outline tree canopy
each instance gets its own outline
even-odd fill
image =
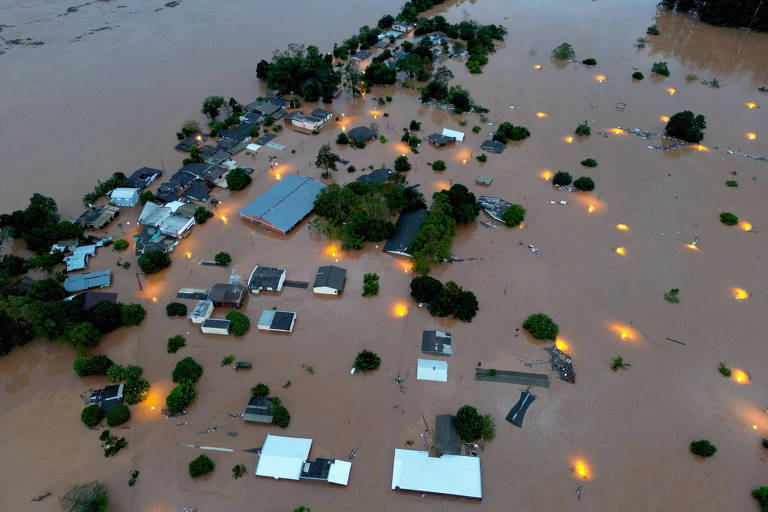
[[[316,46],[309,46],[305,48],[303,45],[292,44],[285,50],[275,52],[271,62],[261,61],[257,67],[257,76],[266,81],[268,87],[284,93],[298,93],[307,101],[316,101],[321,98],[332,98],[341,81],[341,74],[333,69],[331,56],[321,54]]]
[[[492,419],[489,415],[480,415],[476,408],[466,405],[458,410],[455,417],[455,424],[461,439],[470,442],[480,439],[490,440],[494,435],[494,427]]]
[[[687,110],[673,114],[666,126],[666,131],[668,135],[679,138],[688,142],[701,142],[704,136],[703,130],[707,127],[704,115],[694,115],[693,112]]]

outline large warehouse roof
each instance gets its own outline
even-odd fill
[[[395,490],[403,490],[460,496],[481,499],[482,495],[482,482],[480,462],[480,457],[457,455],[444,455],[440,457],[429,457],[428,452],[402,449],[395,449],[392,482],[391,488]]]
[[[268,228],[285,234],[290,230],[312,211],[315,198],[326,186],[311,178],[294,175],[287,175],[255,200],[240,211],[240,215],[246,220],[263,225]]]

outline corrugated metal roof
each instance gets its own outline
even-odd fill
[[[258,476],[272,477],[276,479],[282,478],[295,480],[299,480],[304,463],[307,459],[313,439],[287,437],[267,434],[254,474]]]
[[[67,277],[64,282],[63,285],[66,290],[70,292],[75,292],[96,287],[105,287],[110,285],[111,279],[111,271],[106,270],[99,272],[73,275]]]
[[[469,497],[482,499],[482,481],[480,461],[480,457],[457,455],[444,455],[440,457],[429,457],[428,452],[415,450],[395,449],[391,489],[395,489]]]
[[[288,175],[240,211],[241,216],[250,217],[257,222],[264,221],[274,226],[284,233],[290,230],[312,211],[315,198],[326,186],[311,178],[295,175]]]
[[[383,248],[383,251],[402,255],[411,256],[408,249],[424,221],[428,213],[426,209],[414,210],[416,211],[403,212],[398,219],[396,226],[396,232],[394,236],[387,241]]]

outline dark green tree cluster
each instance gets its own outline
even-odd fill
[[[186,346],[184,337],[180,335],[176,335],[169,338],[167,342],[167,353],[175,353],[182,347]]]
[[[167,254],[160,250],[154,250],[152,251],[147,251],[141,254],[138,259],[138,264],[143,273],[150,274],[155,273],[170,266],[171,262],[170,258]],[[195,213],[197,217],[197,211]]]
[[[83,240],[83,227],[68,221],[61,222],[56,202],[51,198],[35,193],[30,199],[29,205],[23,210],[17,210],[9,214],[0,214],[0,230],[7,230],[11,237],[24,240],[28,249],[39,254],[47,254],[55,242],[62,240]],[[62,260],[59,256],[56,263]]]
[[[244,169],[238,167],[238,168],[233,169],[227,173],[226,178],[227,186],[230,190],[237,191],[241,190],[251,183],[252,179],[245,171]]]
[[[325,102],[330,102],[341,81],[341,74],[333,69],[332,56],[321,54],[316,46],[305,47],[301,45],[291,44],[285,51],[276,51],[271,62],[263,60],[257,65],[257,76],[261,79],[266,81],[268,87],[286,93],[298,93],[305,101],[312,102],[317,101],[322,98]]]
[[[249,318],[245,315],[239,312],[235,311],[230,311],[225,318],[230,321],[230,325],[232,333],[236,336],[241,336],[246,333],[250,326],[250,322]]]
[[[214,462],[206,455],[202,454],[188,464],[188,469],[189,475],[193,478],[212,472],[214,470],[215,466]]]
[[[314,203],[315,212],[321,217],[325,217],[325,222],[317,220],[313,222],[313,226],[319,229],[324,235],[341,240],[343,249],[362,249],[365,240],[380,241],[391,237],[396,232],[392,218],[400,212],[418,209],[425,206],[422,195],[411,188],[405,188],[395,183],[371,184],[352,182],[342,187],[336,184],[331,184],[318,195]]]
[[[682,12],[691,12],[696,14],[701,21],[717,26],[750,27],[759,31],[768,31],[768,10],[759,8],[764,6],[760,0],[710,0],[706,1],[698,0],[662,0],[661,6],[668,9],[675,9]]]
[[[385,64],[385,61],[374,59],[372,63],[366,68],[365,77],[366,81],[373,85],[390,85],[395,83],[397,78],[397,71],[396,69]]]
[[[355,359],[354,368],[360,371],[368,371],[377,369],[380,367],[381,361],[380,357],[375,353],[366,349],[358,353]]]
[[[511,204],[503,213],[501,217],[505,224],[510,227],[516,227],[520,225],[525,218],[526,210],[521,205],[517,204]]]
[[[470,442],[480,439],[489,440],[493,438],[495,434],[495,429],[492,418],[488,415],[482,415],[473,407],[465,405],[458,410],[455,417],[455,424],[461,439]]]
[[[523,328],[529,331],[534,338],[540,340],[555,340],[559,332],[559,326],[549,317],[545,314],[539,313],[530,315],[523,324]]]
[[[121,172],[115,172],[111,177],[104,182],[99,181],[92,192],[88,193],[83,196],[83,204],[87,206],[95,202],[99,198],[106,195],[109,192],[117,188],[127,186],[127,178],[125,174]]]
[[[362,296],[374,296],[378,294],[379,290],[379,278],[378,274],[374,273],[365,273],[363,279],[363,289]]]
[[[203,206],[198,206],[194,212],[194,219],[197,224],[201,224],[206,223],[208,219],[213,217],[213,213],[208,210]],[[140,266],[141,264],[140,260],[139,262]]]
[[[77,375],[82,377],[97,374],[106,375],[110,367],[115,364],[105,355],[96,355],[89,359],[87,358],[77,358],[73,364],[73,369]]]
[[[71,488],[60,500],[60,506],[64,512],[102,512],[106,510],[109,504],[108,495],[108,485],[105,483],[95,481],[85,484],[78,484]]]
[[[692,441],[690,444],[690,451],[694,454],[701,457],[709,457],[713,455],[717,452],[717,447],[707,440],[699,440],[697,441]]]
[[[508,122],[502,122],[498,127],[493,136],[493,140],[506,144],[510,140],[517,141],[522,140],[530,136],[530,133],[528,129],[522,126],[515,126]]]
[[[463,289],[452,280],[444,284],[431,276],[417,276],[410,283],[411,294],[416,301],[427,304],[431,314],[442,317],[452,315],[462,321],[469,322],[476,314],[479,306],[475,293]]]
[[[768,512],[768,486],[762,486],[758,488],[753,490],[752,490],[751,494],[753,498],[757,500],[759,505],[762,512]]]
[[[81,420],[86,426],[91,427],[95,427],[101,420],[104,416],[103,410],[101,406],[97,404],[93,404],[84,408],[81,414]]]
[[[119,404],[112,407],[106,416],[107,424],[111,427],[118,426],[126,422],[130,419],[130,411],[129,407],[123,404]]]
[[[187,307],[185,304],[177,302],[172,302],[166,305],[166,310],[167,316],[171,317],[172,316],[186,316],[187,312]]]
[[[191,357],[187,357],[178,362],[172,373],[173,382],[179,383],[170,393],[166,398],[166,405],[170,412],[177,413],[182,412],[187,406],[193,402],[196,395],[195,387],[195,383],[203,373],[202,367]]]
[[[150,383],[143,378],[143,368],[139,366],[131,365],[123,367],[119,365],[115,364],[109,368],[107,374],[108,380],[115,383],[121,381],[125,381],[124,392],[124,398],[125,402],[131,405],[147,399]]]
[[[675,114],[672,116],[666,126],[666,134],[690,142],[701,142],[704,136],[703,131],[706,127],[705,117],[701,114],[697,115],[690,111],[686,110]]]

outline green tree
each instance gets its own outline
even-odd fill
[[[143,273],[150,274],[158,272],[166,267],[170,266],[171,262],[170,257],[165,253],[160,250],[146,251],[138,257],[138,264]]]
[[[349,139],[346,133],[342,132],[338,134],[336,141],[337,144],[340,144],[344,145],[349,144]]]
[[[738,223],[738,218],[735,214],[728,212],[721,212],[720,215],[720,220],[723,224],[730,225],[734,225]]]
[[[518,204],[511,204],[504,212],[502,215],[502,219],[507,226],[514,227],[519,226],[523,221],[525,217],[526,210],[522,206]]]
[[[538,313],[529,316],[523,324],[523,328],[529,331],[534,338],[540,340],[555,340],[559,332],[559,328],[557,324],[553,322],[551,318],[542,313]]]
[[[247,316],[243,314],[236,311],[231,311],[226,315],[226,319],[230,321],[230,325],[232,332],[235,336],[242,336],[249,329],[250,325],[250,321]]]
[[[119,404],[112,407],[106,416],[107,423],[110,427],[114,427],[122,424],[126,422],[130,419],[130,409],[125,404]]]
[[[227,186],[230,190],[237,191],[241,190],[251,183],[252,179],[245,171],[244,169],[238,167],[238,168],[233,169],[227,173],[226,178]]]
[[[592,168],[598,166],[598,162],[594,159],[590,158],[586,158],[588,159],[585,159],[580,162],[583,166]]]
[[[571,44],[565,42],[556,47],[552,52],[552,57],[558,60],[567,60],[575,56],[575,52]]]
[[[69,489],[67,493],[61,498],[60,503],[61,509],[65,512],[102,512],[106,510],[109,504],[108,497],[108,485],[101,482],[93,481],[86,484],[78,484]]]
[[[406,156],[400,155],[402,156],[397,157],[394,164],[396,172],[406,172],[411,170],[411,164]]]
[[[189,405],[193,402],[196,394],[194,382],[184,381],[174,388],[166,398],[166,405],[169,411],[176,413],[180,413]]]
[[[114,249],[118,251],[122,251],[128,248],[129,244],[126,240],[122,239],[118,239],[117,241],[116,239],[113,245]]]
[[[446,169],[446,165],[445,161],[441,160],[436,160],[431,163],[432,170],[435,171],[443,171]]]
[[[167,316],[186,316],[187,312],[187,307],[185,304],[177,302],[172,302],[166,305],[166,310]]]
[[[316,167],[325,170],[326,172],[330,170],[336,171],[336,161],[340,158],[336,154],[332,152],[329,144],[324,144],[319,150],[317,154],[315,163]]]
[[[284,429],[289,425],[290,419],[290,415],[288,411],[284,406],[280,405],[273,405],[273,418],[272,423]]]
[[[203,369],[192,357],[186,357],[178,362],[175,367],[172,374],[173,382],[178,383],[189,382],[195,383],[203,373]]]
[[[129,304],[127,305],[122,305],[121,311],[122,325],[129,326],[140,325],[146,315],[146,310],[139,304]]]
[[[690,444],[690,451],[694,454],[701,457],[709,457],[713,455],[717,452],[717,448],[711,443],[707,440],[700,440],[696,441],[692,441]]]
[[[257,397],[265,397],[269,395],[270,391],[268,386],[262,383],[259,383],[251,389],[251,395]]]
[[[140,192],[139,200],[141,205],[145,205],[147,202],[156,200],[156,196],[155,195],[152,191],[147,190]]]
[[[675,114],[671,117],[665,128],[667,135],[674,137],[679,138],[688,142],[700,142],[704,136],[703,130],[707,127],[704,115],[694,115],[693,112],[686,110]]]
[[[105,334],[123,325],[122,313],[123,309],[123,305],[119,303],[108,301],[101,301],[86,312],[86,319],[96,327],[101,332]]]
[[[374,273],[365,273],[363,280],[363,289],[362,296],[374,296],[378,294],[379,288],[379,278],[378,274]]]
[[[582,191],[590,191],[595,188],[595,184],[591,177],[581,177],[573,181],[573,185],[575,189]]]
[[[654,62],[652,68],[652,72],[665,76],[670,76],[670,72],[668,68],[667,62]]]
[[[591,127],[587,124],[583,123],[578,125],[575,131],[576,135],[581,136],[589,136],[591,133]]]
[[[751,494],[753,498],[757,500],[762,512],[768,512],[768,486],[762,486],[758,488],[753,490],[752,490]]]
[[[215,122],[220,113],[221,109],[225,104],[225,99],[220,96],[209,96],[204,99],[202,106],[201,112],[209,118],[211,122]]]
[[[569,172],[563,171],[557,171],[554,176],[552,182],[554,186],[566,186],[572,184],[572,177]]]
[[[101,420],[104,416],[103,410],[100,405],[96,404],[88,406],[84,408],[81,414],[81,419],[84,424],[89,427],[95,427]]]
[[[354,365],[357,370],[364,371],[374,370],[379,368],[381,363],[380,357],[375,353],[366,349],[358,353],[355,360],[355,365]]]
[[[68,340],[79,354],[85,354],[89,348],[97,345],[101,338],[101,334],[90,322],[79,322],[69,327],[66,332],[66,336]]]
[[[218,252],[214,257],[215,262],[219,264],[220,265],[228,265],[231,261],[231,256],[226,252]]]
[[[202,454],[188,464],[188,469],[190,476],[194,478],[211,472],[214,470],[215,466],[214,462],[206,455]]]
[[[32,299],[42,301],[55,301],[60,300],[67,296],[67,291],[55,278],[46,278],[33,283],[29,291],[29,297]]]
[[[208,210],[203,206],[198,206],[194,212],[194,219],[197,224],[201,224],[206,223],[208,219],[213,217],[213,213]]]
[[[430,304],[437,299],[443,288],[442,282],[430,276],[418,276],[413,278],[410,284],[411,294],[417,302]]]
[[[186,346],[185,342],[185,338],[180,335],[176,335],[168,339],[167,344],[167,353],[175,353],[182,347]]]
[[[494,433],[494,427],[492,419],[489,415],[480,415],[476,408],[466,405],[458,410],[455,417],[455,424],[461,439],[470,442],[483,438],[487,440],[493,437]]]

